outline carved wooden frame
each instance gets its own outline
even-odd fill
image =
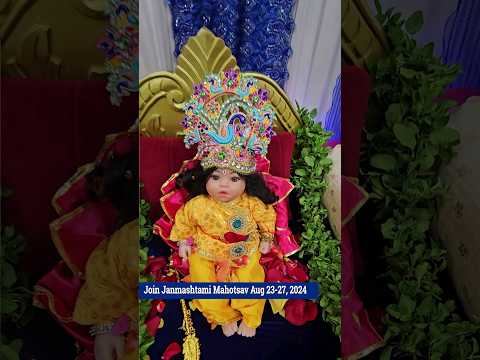
[[[189,39],[182,49],[177,61],[177,66],[173,73],[165,71],[156,72],[149,75],[140,82],[139,97],[139,127],[141,135],[150,137],[157,136],[172,136],[178,134],[181,130],[180,122],[184,115],[182,108],[191,95],[194,84],[202,81],[206,75],[220,72],[232,67],[238,69],[237,62],[231,51],[221,38],[217,37],[204,26],[197,34]],[[266,88],[270,95],[270,100],[277,113],[277,119],[274,127],[277,132],[284,131],[293,132],[301,123],[299,115],[285,93],[275,81],[264,75],[254,72],[247,72],[243,74],[257,79],[260,87]]]

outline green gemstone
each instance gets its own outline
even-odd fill
[[[234,229],[240,229],[242,225],[242,221],[239,219],[237,219],[233,221],[232,225]]]
[[[220,160],[224,160],[226,155],[225,154],[224,152],[220,152],[219,154],[218,152],[218,157]]]

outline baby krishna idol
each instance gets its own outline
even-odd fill
[[[261,255],[270,252],[275,233],[276,213],[273,205],[279,199],[267,186],[261,173],[256,171],[257,160],[266,155],[268,145],[274,133],[272,126],[275,116],[272,105],[268,102],[267,90],[258,88],[256,79],[243,77],[239,72],[232,69],[217,75],[209,75],[203,83],[196,85],[191,99],[185,106],[185,116],[182,122],[185,136],[184,141],[187,147],[198,145],[195,165],[183,170],[176,179],[176,188],[186,190],[188,201],[176,212],[173,225],[168,239],[177,243],[180,257],[188,261],[191,282],[263,282],[265,278],[264,270],[259,261]],[[224,335],[230,336],[236,333],[248,337],[254,336],[261,320],[265,303],[265,299],[194,299],[190,305],[201,312],[212,326],[221,325]]]

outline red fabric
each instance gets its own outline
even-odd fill
[[[362,69],[354,66],[342,66],[342,148],[341,171],[343,176],[358,178],[359,170],[360,146],[362,139],[362,131],[364,124],[364,120],[368,107],[368,101],[372,86],[371,80],[368,73]],[[364,268],[363,261],[356,237],[356,236],[351,239],[354,256],[355,268],[357,272],[362,272]]]
[[[89,334],[89,327],[80,325],[72,320],[73,311],[78,294],[83,283],[81,279],[74,275],[62,260],[47,274],[40,279],[36,285],[34,296],[34,303],[46,309],[52,314],[54,319],[71,335],[78,341],[80,345],[88,351],[93,351],[93,339]]]
[[[364,117],[367,111],[368,105],[368,100],[371,89],[371,81],[368,73],[362,69],[352,66],[342,66],[342,77],[341,88],[342,94],[342,163],[341,170],[343,175],[350,177],[358,177],[359,165],[361,134],[364,122]]]
[[[351,216],[352,216],[352,212],[355,212],[355,208],[362,202],[366,200],[366,194],[360,190],[358,185],[353,182],[352,180],[342,176],[341,183],[341,191],[342,195],[341,202],[341,215],[342,221]]]
[[[81,208],[78,208],[73,218],[70,213],[52,223],[52,233],[57,243],[57,247],[62,253],[61,255],[71,268],[74,273],[84,273],[86,263],[91,253],[99,244],[103,240],[113,233],[117,216],[117,212],[113,205],[108,202],[103,201],[96,203],[92,203]]]
[[[52,200],[52,204],[56,207],[57,212],[60,214],[66,213],[72,211],[79,206],[87,201],[89,197],[87,187],[87,181],[84,175],[72,182],[69,188],[68,192],[61,194],[55,199]]]
[[[159,200],[161,196],[161,185],[165,183],[171,175],[177,172],[180,168],[183,161],[191,159],[196,155],[196,148],[186,149],[182,138],[178,137],[140,137],[140,180],[144,187],[142,197],[152,205],[152,218],[158,218],[161,212]],[[269,148],[268,157],[270,161],[270,173],[275,176],[289,178],[292,154],[295,143],[295,135],[284,132],[272,138]]]
[[[369,315],[355,289],[355,278],[356,270],[354,266],[354,253],[351,245],[353,239],[356,239],[356,226],[353,216],[350,221],[342,226],[341,240],[342,270],[341,274],[342,278],[341,288],[342,298],[341,304],[342,308],[341,319],[342,326],[341,330],[342,344],[341,342],[342,356],[346,358],[355,354],[373,349],[381,345],[383,340],[372,325],[369,319]],[[356,207],[365,199],[365,195],[358,188],[348,181],[342,181],[342,221],[351,216]]]
[[[133,96],[124,99],[120,108],[110,104],[105,81],[45,80],[32,80],[2,79],[1,104],[1,141],[2,145],[1,180],[2,186],[7,185],[15,191],[14,197],[6,201],[3,209],[4,223],[14,224],[27,240],[27,245],[23,259],[24,268],[31,273],[34,280],[52,268],[59,259],[57,252],[51,240],[48,225],[56,216],[51,204],[51,200],[55,192],[75,171],[77,167],[94,159],[107,134],[124,130],[130,126],[138,115],[138,98]]]
[[[347,358],[361,352],[367,353],[382,344],[382,339],[376,332],[369,320],[367,312],[355,289],[355,275],[362,271],[362,262],[361,255],[357,240],[355,217],[353,215],[346,224],[342,224],[341,245],[342,263],[341,267],[342,281],[341,289],[342,297],[342,311],[341,318],[342,322],[341,335],[342,339],[341,346],[342,357]],[[371,89],[371,83],[368,73],[361,69],[353,66],[343,66],[342,71],[342,176],[357,177],[359,172],[359,166],[361,135]],[[342,182],[342,222],[352,215],[352,211],[363,201],[364,195],[359,189],[343,177]]]
[[[234,243],[242,241],[244,241],[249,237],[246,235],[242,235],[232,232],[228,232],[224,234],[224,238],[227,243]]]

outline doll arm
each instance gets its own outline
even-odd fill
[[[170,241],[178,241],[180,245],[187,244],[187,240],[193,237],[195,229],[194,226],[194,220],[192,214],[192,202],[187,202],[183,207],[178,210],[175,216],[175,221],[170,234]]]
[[[259,229],[261,241],[273,242],[275,232],[276,214],[275,210],[273,206],[264,204],[260,199],[256,198],[252,198],[250,206],[252,215]]]
[[[192,239],[194,234],[194,229],[192,216],[190,216],[192,204],[191,202],[187,202],[182,208],[177,211],[175,218],[175,222],[172,228],[170,235],[170,240],[177,242],[178,246],[178,252],[180,257],[185,260],[191,255],[193,242],[192,243]]]

